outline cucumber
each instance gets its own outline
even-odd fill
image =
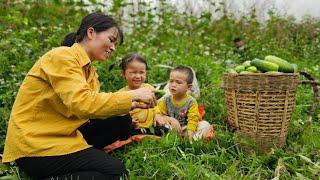
[[[237,72],[233,69],[227,69],[227,73],[233,74],[237,74]]]
[[[159,90],[155,91],[155,93],[156,99],[160,99],[164,94],[165,96],[165,90]]]
[[[245,70],[245,66],[241,65],[239,65],[235,67],[235,71],[239,73],[240,73],[240,72]]]
[[[289,73],[293,73],[294,71],[294,67],[287,61],[275,56],[269,55],[265,57],[265,60],[276,64],[280,67],[279,68],[278,70],[281,72]]]
[[[272,71],[278,71],[279,67],[277,64],[267,61],[256,59],[255,59],[251,61],[251,65],[256,67],[259,70],[263,72]]]
[[[281,72],[275,71],[269,71],[264,73],[268,74],[281,74]]]
[[[298,68],[297,64],[291,63],[293,64],[291,64],[294,70],[294,73],[297,73],[298,72]]]
[[[253,74],[255,72],[246,71],[242,71],[238,74]]]
[[[254,72],[254,73],[258,71],[256,67],[254,66],[250,66],[246,68],[246,71],[253,72]]]
[[[251,65],[251,61],[247,60],[249,61],[245,61],[242,65],[246,67],[246,68],[250,66]]]

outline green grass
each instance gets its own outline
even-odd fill
[[[158,64],[174,66],[181,64],[192,66],[196,72],[201,91],[201,97],[197,100],[205,106],[207,113],[205,119],[213,124],[216,129],[216,138],[209,142],[201,141],[191,144],[187,141],[179,138],[173,133],[167,134],[159,141],[147,140],[140,143],[135,143],[113,153],[117,157],[123,159],[130,175],[130,179],[271,179],[275,177],[282,179],[319,179],[320,163],[320,108],[316,110],[313,124],[300,134],[294,135],[304,127],[311,102],[312,92],[309,86],[298,86],[296,97],[296,106],[292,116],[290,131],[287,140],[287,146],[283,149],[275,149],[269,153],[263,154],[254,153],[250,155],[244,154],[238,146],[238,138],[235,134],[228,132],[223,122],[226,117],[226,112],[221,85],[223,72],[227,68],[256,57],[261,58],[267,55],[276,55],[297,64],[300,69],[305,69],[319,80],[320,38],[320,22],[316,19],[306,19],[301,22],[296,22],[290,18],[270,15],[270,20],[265,24],[259,24],[255,17],[243,17],[239,20],[235,20],[232,15],[225,16],[220,19],[211,19],[209,14],[204,14],[198,18],[178,13],[174,8],[163,2],[159,8],[166,9],[162,12],[152,16],[147,10],[151,8],[147,5],[143,5],[145,16],[137,12],[133,15],[135,28],[131,32],[125,31],[125,42],[106,63],[95,64],[98,70],[102,91],[115,91],[125,85],[125,81],[120,75],[118,65],[120,59],[130,52],[138,52],[147,58],[150,69],[148,73],[148,83],[154,83],[165,82],[168,78],[168,70],[164,68],[154,67]],[[0,152],[2,152],[10,110],[19,87],[25,75],[37,59],[44,53],[53,47],[58,46],[64,35],[76,30],[83,15],[87,13],[82,3],[52,1],[27,1],[23,3],[10,4],[10,8],[5,8],[0,4],[0,143]],[[14,164],[8,165],[0,164],[0,179],[25,179],[26,177]],[[248,47],[246,53],[239,53],[234,50],[232,38],[242,36]],[[116,4],[109,13],[116,17],[120,23],[125,24],[119,18],[124,5]],[[153,19],[160,19],[159,23],[154,23]],[[115,64],[114,68],[109,71],[111,64]],[[133,27],[133,21],[128,23]]]

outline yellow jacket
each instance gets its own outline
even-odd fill
[[[49,156],[63,155],[79,151],[89,147],[79,130],[77,130],[80,126],[87,122],[89,118],[104,118],[129,113],[131,106],[132,96],[127,92],[105,93],[99,93],[99,87],[98,76],[87,54],[80,44],[75,43],[72,47],[59,47],[52,50],[47,53],[38,60],[27,74],[20,88],[13,106],[9,122],[5,144],[3,158],[3,162],[10,162],[22,157]]]
[[[197,130],[199,119],[200,115],[198,109],[198,105],[196,101],[192,96],[188,95],[186,95],[184,99],[179,102],[176,102],[171,95],[167,98],[170,98],[170,102],[172,105],[174,107],[179,109],[186,105],[187,102],[191,97],[194,101],[188,108],[186,112],[187,122],[187,129],[194,132]],[[170,116],[167,105],[165,101],[165,97],[164,97],[162,98],[161,98],[159,103],[158,106],[159,112],[163,115],[165,115]]]
[[[154,119],[157,112],[158,114],[158,108],[157,107],[146,109],[136,108],[131,111],[130,110],[130,115],[133,121],[136,122],[138,127],[141,128],[150,128],[154,123]],[[154,89],[154,88],[152,85],[148,84],[143,84],[143,87]],[[127,91],[130,89],[126,86],[118,91],[119,92]]]

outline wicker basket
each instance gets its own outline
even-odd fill
[[[295,105],[295,96],[299,74],[297,73],[270,74],[260,73],[256,73],[254,74],[224,74],[224,85],[223,83],[225,102],[228,115],[228,124],[234,127],[237,133],[243,138],[248,138],[254,141],[257,148],[263,152],[267,152],[275,147],[282,148],[285,144],[292,112]]]

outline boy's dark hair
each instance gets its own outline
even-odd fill
[[[127,69],[129,63],[135,60],[139,62],[144,63],[146,67],[146,69],[148,69],[147,62],[145,58],[140,55],[136,53],[131,53],[133,54],[129,54],[123,58],[119,66],[120,66],[121,70],[124,71]]]
[[[192,84],[194,76],[193,73],[192,69],[189,67],[180,65],[176,67],[170,72],[177,71],[182,72],[186,74],[187,74],[187,78],[186,80],[188,84]]]
[[[235,43],[243,40],[239,37],[235,38],[234,38],[233,42]]]
[[[61,46],[67,46],[71,47],[74,43],[79,42],[80,42],[84,39],[87,34],[87,29],[91,27],[98,33],[109,29],[113,27],[117,28],[117,29],[119,33],[117,39],[120,45],[123,41],[123,34],[121,30],[117,25],[115,21],[111,16],[98,13],[91,13],[82,19],[79,29],[75,32],[70,33],[66,35],[61,43]]]

